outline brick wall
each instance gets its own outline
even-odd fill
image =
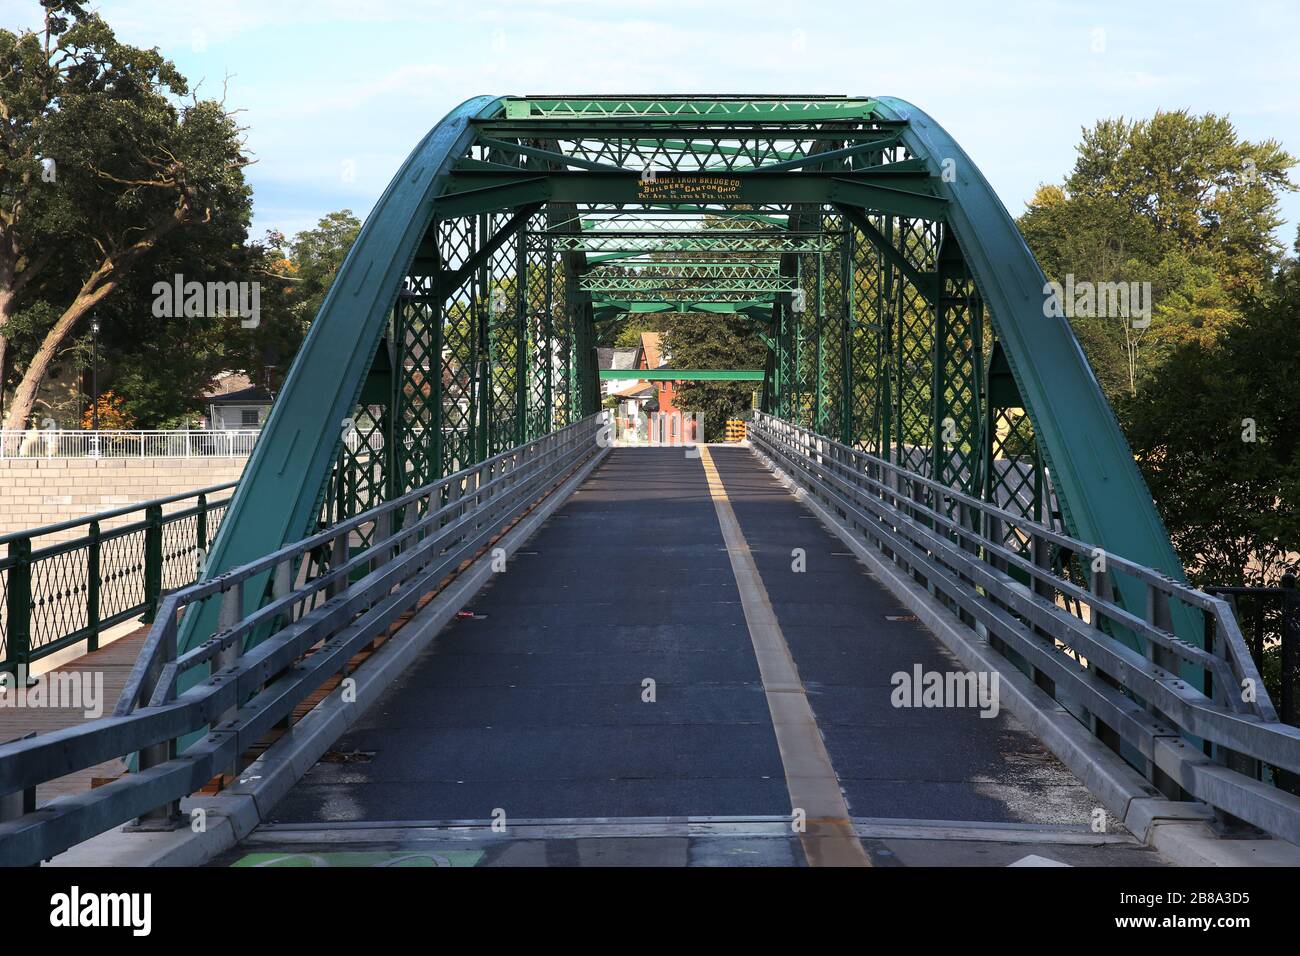
[[[0,459],[0,535],[52,524],[153,499],[187,492],[238,480],[247,458],[211,458],[193,459]]]

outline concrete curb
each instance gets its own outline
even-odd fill
[[[1170,801],[1090,732],[1069,712],[972,631],[958,625],[951,614],[931,594],[876,551],[858,534],[755,446],[750,450],[818,519],[825,528],[845,543],[883,585],[917,616],[963,666],[975,671],[996,671],[1000,676],[1000,703],[1045,744],[1127,830],[1175,864],[1194,866],[1300,866],[1300,847],[1278,839],[1232,840],[1220,838],[1206,823],[1214,813],[1205,803]]]
[[[121,829],[109,831],[64,852],[46,866],[119,867],[201,866],[239,843],[268,817],[272,809],[423,650],[492,577],[492,555],[490,551],[479,558],[350,675],[355,681],[356,702],[344,702],[340,689],[331,693],[244,770],[236,784],[215,796],[182,800],[182,813],[205,822],[201,833],[188,827],[166,832],[131,832]],[[607,447],[579,469],[493,546],[510,555],[526,543],[610,453]]]

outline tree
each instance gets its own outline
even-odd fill
[[[1296,161],[1274,139],[1253,143],[1240,139],[1229,118],[1212,114],[1195,116],[1183,111],[1158,111],[1150,120],[1105,119],[1084,132],[1075,169],[1066,181],[1066,192],[1082,200],[1116,199],[1131,215],[1149,222],[1165,251],[1176,246],[1191,256],[1216,262],[1234,294],[1259,293],[1266,285],[1269,272],[1260,265],[1275,263],[1282,250],[1273,233],[1282,223],[1277,194],[1296,188],[1286,174]]]
[[[1063,284],[1068,274],[1087,282],[1150,282],[1154,304],[1149,328],[1121,316],[1075,317],[1070,321],[1104,390],[1114,405],[1134,396],[1177,347],[1188,342],[1212,343],[1241,318],[1245,298],[1268,294],[1267,282],[1282,253],[1273,233],[1280,223],[1279,193],[1296,188],[1287,175],[1295,160],[1273,140],[1255,144],[1240,139],[1227,117],[1161,111],[1148,121],[1104,120],[1084,131],[1076,165],[1063,184],[1040,187],[1018,224],[1048,277]]]
[[[121,397],[110,390],[99,395],[94,409],[88,407],[82,414],[82,429],[92,429],[97,422],[99,430],[128,430],[134,426],[135,419],[126,408]]]
[[[645,332],[663,332],[669,320],[668,313],[633,313],[628,315],[611,329],[605,332],[600,344],[605,345],[612,333],[612,346],[622,348],[636,348],[640,343],[640,335]]]
[[[753,320],[740,313],[685,312],[672,314],[664,339],[664,346],[675,367],[700,370],[762,368],[766,363],[767,350],[755,331]],[[749,383],[721,382],[694,382],[682,384],[674,403],[684,411],[700,414],[703,418],[706,442],[721,440],[725,431],[725,421],[751,407],[753,386]]]
[[[242,173],[247,162],[238,126],[221,103],[190,97],[187,81],[155,50],[143,50],[119,43],[106,23],[78,2],[45,0],[44,28],[19,34],[0,29],[0,350],[0,369],[25,366],[6,413],[7,427],[23,427],[30,415],[40,385],[56,356],[84,317],[161,257],[164,248],[203,232],[229,250],[244,242],[251,198]],[[29,355],[9,356],[11,322],[35,345]]]
[[[1261,291],[1244,302],[1242,319],[1227,330],[1217,344],[1193,340],[1179,346],[1136,402],[1126,409],[1126,432],[1177,550],[1195,584],[1274,584],[1286,570],[1300,570],[1300,438],[1294,428],[1300,414],[1300,270],[1291,259]]]

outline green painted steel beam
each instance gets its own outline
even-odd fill
[[[772,122],[721,121],[654,125],[645,121],[538,121],[524,122],[489,120],[474,124],[481,134],[500,141],[545,139],[575,141],[601,141],[647,149],[672,149],[676,152],[690,152],[696,155],[745,156],[750,151],[743,147],[712,147],[715,140],[760,140],[764,142],[763,154],[786,159],[804,154],[790,150],[768,149],[766,143],[816,142],[837,143],[877,140],[894,129],[876,120],[857,126],[792,127]],[[686,144],[679,150],[676,144]]]
[[[703,252],[745,254],[800,252],[815,253],[832,251],[834,239],[826,234],[816,233],[801,235],[774,232],[766,235],[757,231],[735,229],[721,233],[710,231],[691,232],[623,233],[615,231],[569,235],[530,234],[529,241],[535,248],[541,242],[550,241],[556,251],[581,250],[590,253],[607,253],[611,255],[642,255],[647,253],[684,252]],[[588,261],[599,261],[602,256],[591,256]]]
[[[828,203],[845,203],[899,216],[942,219],[947,201],[935,194],[936,176],[853,174],[839,171],[828,173],[806,171],[768,174],[750,172],[724,177],[663,174],[656,178],[659,183],[679,181],[686,185],[701,178],[735,180],[736,185],[719,204],[793,203],[818,206]],[[659,196],[643,191],[641,177],[625,173],[561,172],[517,176],[493,172],[469,172],[452,175],[447,193],[438,199],[437,208],[440,215],[465,215],[500,210],[537,202],[627,204],[663,201]]]
[[[772,296],[745,299],[740,297],[721,301],[704,299],[693,301],[670,301],[651,297],[637,298],[606,296],[593,292],[592,299],[594,308],[616,308],[628,313],[671,311],[743,311],[750,308],[771,308]]]
[[[507,98],[504,105],[505,117],[510,120],[593,120],[649,119],[667,122],[698,122],[703,119],[780,121],[790,123],[853,119],[872,119],[875,114],[873,100],[842,97],[774,97],[681,96],[664,98],[646,97],[615,98],[607,97],[577,97]]]
[[[654,370],[640,369],[601,369],[598,376],[603,380],[664,381],[761,381],[764,376],[764,370],[688,370],[659,368]]]
[[[612,268],[636,270],[632,273],[617,273],[609,269],[594,270],[588,274],[624,275],[642,273],[671,272],[698,278],[722,278],[742,276],[768,276],[774,274],[780,259],[776,256],[760,258],[751,257],[739,258],[733,262],[672,258],[645,260],[630,262],[624,260]]]

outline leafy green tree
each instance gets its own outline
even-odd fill
[[[673,313],[664,336],[664,347],[671,356],[671,366],[699,370],[758,368],[764,367],[767,351],[755,330],[752,320],[739,313],[686,312]],[[750,408],[752,404],[752,383],[695,382],[682,384],[674,403],[684,411],[697,413],[703,417],[706,441],[720,441],[725,431],[725,421]]]
[[[243,244],[250,211],[250,193],[242,172],[247,163],[239,127],[221,103],[190,97],[187,81],[155,50],[143,50],[119,43],[104,20],[76,1],[44,0],[45,20],[40,31],[0,32],[0,369],[22,369],[6,412],[7,427],[23,427],[31,414],[37,392],[50,367],[85,317],[121,291],[125,282],[158,265],[172,251],[202,235],[228,251]],[[11,322],[30,351],[10,357]]]
[[[640,343],[640,335],[645,332],[663,332],[669,320],[665,313],[634,313],[629,315],[613,329],[606,333],[600,344],[604,346],[612,334],[611,344],[615,347],[626,348],[636,348]]]
[[[242,362],[231,362],[228,366],[246,371],[254,381],[262,383],[273,392],[278,390],[337,273],[360,231],[361,222],[348,208],[322,216],[315,227],[298,233],[288,242],[281,233],[269,232],[264,243],[251,244],[247,252],[250,259],[249,271],[262,278],[264,313],[269,317],[248,337]]]
[[[1041,186],[1018,224],[1049,278],[1062,283],[1067,275],[1090,282],[1150,282],[1154,303],[1151,326],[1142,329],[1123,317],[1072,318],[1073,326],[1103,388],[1114,405],[1134,395],[1179,346],[1189,342],[1212,343],[1241,318],[1245,299],[1268,294],[1268,279],[1282,254],[1273,232],[1281,224],[1278,196],[1295,188],[1287,173],[1296,161],[1273,140],[1255,144],[1241,139],[1227,117],[1162,111],[1145,120],[1104,120],[1084,132],[1075,167],[1062,185]]]
[[[1175,545],[1193,581],[1199,584],[1274,584],[1286,570],[1300,570],[1300,437],[1294,427],[1300,416],[1300,265],[1293,259],[1259,293],[1246,299],[1241,320],[1228,329],[1216,345],[1193,340],[1178,347],[1136,401],[1125,409],[1127,434]]]
[[[1150,223],[1165,252],[1174,245],[1193,257],[1212,259],[1225,275],[1231,291],[1258,294],[1266,285],[1268,272],[1259,266],[1275,263],[1282,250],[1273,233],[1282,223],[1277,194],[1295,188],[1287,173],[1296,161],[1273,139],[1255,144],[1241,139],[1229,118],[1212,114],[1193,116],[1186,110],[1157,112],[1151,119],[1128,121],[1121,119],[1104,120],[1084,132],[1075,169],[1066,181],[1066,192],[1082,200],[1115,199],[1132,215]]]

